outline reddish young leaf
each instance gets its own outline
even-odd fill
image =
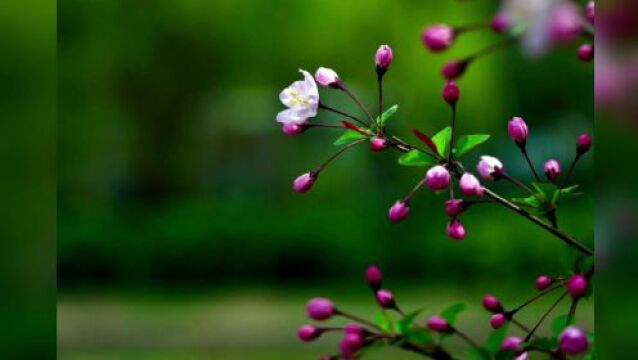
[[[346,128],[356,131],[363,135],[367,135],[367,133],[366,132],[355,125],[354,124],[344,120],[345,121],[341,121],[342,125]]]
[[[430,138],[430,137],[421,132],[417,129],[413,129],[413,133],[424,143],[435,153],[433,154],[439,154],[436,146]]]

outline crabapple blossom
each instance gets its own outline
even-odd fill
[[[427,27],[423,32],[422,36],[422,40],[425,46],[433,52],[440,52],[448,48],[452,44],[454,39],[456,35],[455,30],[451,27],[447,25],[442,24],[438,24]]]
[[[588,350],[589,346],[588,338],[586,333],[581,329],[575,326],[569,326],[560,334],[559,338],[560,348],[565,354],[570,355],[579,355],[584,353]]]
[[[431,331],[442,332],[447,332],[451,331],[451,327],[448,321],[444,318],[438,315],[433,315],[435,316],[430,317],[427,322],[427,328],[431,330]]]
[[[570,2],[564,1],[557,5],[552,11],[548,25],[552,41],[560,43],[561,42],[567,42],[573,40],[579,36],[582,31],[582,20],[579,6]]]
[[[307,119],[316,116],[319,103],[319,95],[316,83],[311,74],[304,70],[299,70],[304,76],[304,81],[296,81],[281,92],[279,96],[280,100],[288,109],[281,112],[277,115],[277,121],[284,124],[293,124],[302,125],[306,123]],[[288,133],[285,129],[284,132]]]
[[[321,335],[322,331],[323,330],[313,325],[305,325],[301,327],[300,327],[298,331],[298,335],[301,340],[306,342],[311,341],[317,338]]]
[[[308,172],[299,176],[294,180],[293,185],[293,191],[300,193],[304,193],[310,190],[313,186],[319,174],[315,172]]]
[[[463,75],[466,70],[469,63],[466,61],[450,61],[444,65],[441,72],[445,79],[450,80],[454,80]]]
[[[365,336],[366,332],[365,328],[364,328],[358,324],[354,323],[348,323],[344,328],[344,332],[347,334],[353,334],[358,335],[362,337]]]
[[[446,213],[447,215],[452,217],[460,215],[465,209],[465,207],[464,203],[462,199],[451,199],[446,202]]]
[[[588,134],[582,134],[578,137],[577,144],[577,153],[581,155],[585,153],[591,148],[592,142],[592,137]]]
[[[484,189],[477,178],[473,174],[465,172],[461,177],[459,184],[462,193],[467,196],[484,196]]]
[[[395,223],[399,222],[403,220],[409,216],[410,209],[407,203],[403,201],[398,201],[388,210],[388,216],[390,220]]]
[[[492,316],[490,320],[490,324],[494,329],[498,329],[502,327],[507,322],[507,318],[504,313],[497,313]]]
[[[307,313],[309,317],[315,320],[326,320],[335,315],[336,309],[334,305],[331,300],[326,298],[317,297],[310,300],[307,305]]]
[[[577,52],[577,55],[580,60],[584,62],[588,62],[594,59],[594,46],[590,44],[584,44],[579,47],[579,48]]]
[[[288,122],[290,123],[285,123],[282,125],[282,129],[283,133],[289,136],[295,136],[304,132],[305,131],[307,127],[302,124],[292,123],[294,122]]]
[[[504,33],[509,30],[510,25],[510,21],[508,15],[504,13],[498,13],[497,15],[493,17],[490,23],[490,26],[493,31],[500,34],[500,33]]]
[[[525,145],[528,137],[528,128],[526,123],[523,118],[519,117],[513,117],[508,123],[508,134],[516,144],[521,145]]]
[[[449,237],[456,240],[460,240],[464,238],[466,234],[466,231],[461,222],[458,218],[455,218],[451,220],[451,221],[448,225],[447,231]]]
[[[381,270],[375,265],[370,265],[366,271],[366,281],[372,289],[376,291],[379,290],[382,283],[383,277]]]
[[[574,299],[578,299],[586,294],[588,289],[588,282],[587,277],[583,274],[574,274],[568,281],[567,286],[567,290]]]
[[[333,87],[339,84],[341,80],[335,71],[331,69],[323,67],[319,67],[315,74],[315,78],[317,83],[325,87]]]
[[[506,351],[519,351],[523,350],[521,345],[523,341],[522,339],[518,337],[511,336],[504,339],[501,345],[501,350]]]
[[[386,45],[381,45],[377,51],[375,55],[375,64],[377,68],[377,71],[381,71],[383,74],[387,71],[391,64],[393,60],[393,52],[390,46]]]
[[[540,275],[536,280],[535,284],[535,288],[542,291],[543,290],[547,289],[553,283],[553,279],[547,276],[543,275]]]
[[[370,141],[370,146],[372,151],[377,152],[381,151],[387,148],[388,146],[387,141],[385,138],[381,137],[373,137]]]
[[[449,172],[445,167],[440,165],[436,165],[427,171],[426,176],[426,184],[430,189],[435,190],[440,190],[444,189],[448,187],[450,183],[451,176]]]
[[[445,86],[443,90],[443,97],[446,102],[450,105],[455,105],[459,99],[460,95],[460,90],[458,86],[455,82],[451,81],[445,85]]]
[[[495,296],[491,295],[487,294],[489,295],[485,295],[482,301],[483,307],[488,311],[494,313],[502,312],[503,308],[499,300]]]
[[[592,0],[591,0],[587,3],[586,8],[586,17],[589,22],[593,25],[595,24],[595,2]]]
[[[503,166],[499,159],[491,156],[483,155],[485,156],[481,156],[480,160],[477,166],[477,170],[484,179],[489,180],[496,180],[503,175]]]
[[[386,308],[394,308],[396,307],[396,303],[393,295],[389,290],[381,289],[376,292],[376,297],[377,301],[381,307]]]
[[[549,159],[544,165],[544,171],[547,177],[550,181],[554,182],[559,175],[561,170],[560,165],[557,160],[553,159]]]

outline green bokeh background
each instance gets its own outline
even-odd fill
[[[290,181],[336,151],[331,144],[337,132],[312,130],[297,138],[284,137],[274,115],[283,108],[277,97],[280,90],[300,77],[297,68],[333,67],[366,104],[375,105],[376,94],[373,55],[380,43],[391,44],[396,57],[386,80],[386,103],[401,105],[389,130],[411,141],[410,129],[416,127],[430,134],[448,124],[450,113],[440,96],[443,83],[438,70],[448,60],[476,51],[499,39],[487,30],[461,36],[451,51],[439,56],[426,52],[418,39],[423,26],[433,23],[465,24],[489,19],[497,5],[481,1],[272,1],[240,0],[94,1],[66,0],[59,3],[58,269],[60,286],[58,340],[61,359],[310,359],[330,350],[337,340],[302,347],[295,339],[295,327],[304,322],[304,305],[308,297],[322,293],[360,314],[375,309],[362,281],[363,269],[372,262],[383,267],[388,283],[404,305],[424,306],[433,313],[458,300],[471,303],[465,324],[479,339],[487,333],[487,315],[480,311],[479,297],[489,290],[510,303],[520,302],[533,292],[533,280],[539,273],[558,273],[563,244],[506,210],[491,206],[476,207],[462,218],[469,234],[463,242],[450,242],[445,233],[444,198],[425,191],[414,198],[410,220],[397,226],[386,220],[387,207],[408,192],[424,170],[399,167],[393,151],[373,155],[365,146],[351,151],[324,172],[313,191],[301,197],[290,190]],[[506,135],[506,122],[511,116],[524,115],[531,129],[530,155],[538,167],[552,156],[568,167],[577,135],[593,129],[593,66],[575,60],[576,43],[539,59],[525,59],[517,48],[506,49],[476,62],[460,82],[459,132],[494,134],[481,151],[501,158],[512,176],[531,181],[524,160]],[[589,192],[559,212],[560,227],[588,244],[593,244],[593,198]],[[321,91],[323,102],[354,113],[358,110],[341,93]],[[573,177],[587,190],[591,189],[593,160],[585,158]],[[580,322],[592,324],[592,304],[586,304]],[[493,188],[511,196],[522,194],[499,182]],[[320,122],[337,122],[340,118],[322,112]],[[465,162],[472,167],[480,153],[474,152]],[[530,321],[540,310],[530,311]],[[410,357],[392,353],[392,358]]]

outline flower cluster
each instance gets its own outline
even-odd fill
[[[440,53],[451,47],[458,38],[471,31],[484,30],[490,30],[503,38],[493,44],[462,59],[448,62],[441,71],[443,76],[447,79],[456,79],[465,73],[470,64],[477,59],[498,49],[515,44],[520,44],[527,55],[538,56],[558,46],[570,43],[582,37],[588,41],[580,46],[577,52],[578,59],[587,62],[594,60],[594,48],[593,44],[594,30],[595,5],[593,0],[589,2],[583,7],[571,0],[503,0],[500,7],[492,18],[485,21],[469,25],[453,26],[445,24],[437,24],[428,26],[423,30],[421,39],[425,47],[433,53]]]
[[[332,300],[322,297],[312,298],[307,305],[307,314],[310,319],[321,323],[336,317],[341,317],[349,321],[345,326],[324,326],[317,324],[307,324],[300,327],[298,331],[299,339],[305,342],[314,341],[324,334],[329,333],[342,334],[337,354],[321,356],[321,360],[354,359],[382,344],[393,346],[435,359],[455,359],[446,348],[446,341],[449,337],[456,336],[466,342],[471,348],[467,353],[476,359],[506,359],[527,360],[529,352],[537,352],[549,355],[553,359],[564,359],[568,356],[576,356],[585,354],[591,351],[591,339],[593,335],[586,332],[580,327],[573,325],[577,302],[590,294],[589,279],[593,271],[590,267],[585,273],[576,273],[569,278],[541,276],[535,281],[539,293],[515,308],[506,310],[498,298],[488,294],[483,298],[482,305],[491,315],[489,323],[494,330],[482,345],[461,330],[457,324],[458,315],[467,307],[462,303],[451,305],[440,313],[432,315],[426,320],[420,320],[421,310],[403,313],[391,291],[382,288],[383,277],[380,269],[373,264],[366,270],[365,279],[380,309],[379,313],[370,321],[336,307]],[[562,288],[562,293],[531,329],[516,318],[519,312],[538,300]],[[537,331],[547,317],[569,293],[573,301],[568,314],[556,317],[552,323],[553,335],[546,337],[538,336]],[[524,337],[515,336],[510,329],[510,324],[514,325]]]

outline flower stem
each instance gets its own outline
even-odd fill
[[[568,183],[571,176],[574,170],[577,163],[581,157],[581,154],[577,154],[574,159],[570,165],[569,169],[565,177],[564,178],[560,187],[561,189],[564,188],[567,183]]]
[[[369,126],[371,126],[371,124],[375,124],[378,128],[378,124],[376,124],[376,120],[372,116],[369,111],[353,93],[342,83],[338,83],[338,88],[348,95],[361,109],[368,117],[371,121]]]
[[[547,317],[561,301],[565,298],[568,293],[569,292],[564,292],[550,307],[543,315],[539,320],[534,327],[527,335],[524,340],[524,342],[528,342],[537,330]]]
[[[371,322],[354,315],[347,313],[344,312],[340,310],[336,310],[336,315],[339,315],[359,323],[370,327],[382,332],[386,332],[384,330],[377,325]]]
[[[551,288],[545,290],[536,295],[519,306],[513,310],[509,311],[510,314],[513,315],[527,306],[539,299],[552,292],[557,289],[561,288],[562,286],[563,285],[558,285]]]
[[[466,334],[460,331],[456,328],[452,328],[452,329],[456,334],[473,347],[478,349],[480,346]]]
[[[319,108],[328,111],[344,116],[353,120],[366,127],[369,127],[369,124],[366,123],[357,117],[344,112],[331,107],[326,105],[322,103],[319,103]]]
[[[426,180],[425,177],[418,182],[406,197],[405,196],[403,202],[409,202],[413,196],[417,193],[424,184]]]
[[[510,37],[505,39],[498,42],[492,44],[486,47],[467,57],[465,61],[469,63],[483,56],[495,51],[513,44],[517,42],[518,38],[514,37]]]
[[[531,189],[526,185],[520,181],[504,173],[501,176],[532,195],[538,199],[542,202],[542,199]]]
[[[538,173],[528,154],[527,150],[526,145],[523,145],[519,146],[529,166],[533,173],[535,178],[538,182],[542,181],[538,174]]]
[[[317,173],[321,172],[326,166],[345,152],[355,146],[367,140],[368,139],[360,139],[345,146],[338,151],[321,164],[315,171]]]
[[[379,121],[380,121],[382,113],[383,113],[383,75],[382,73],[378,73],[378,117]],[[380,128],[380,124],[376,124],[379,128],[379,132],[382,133],[384,129]]]

